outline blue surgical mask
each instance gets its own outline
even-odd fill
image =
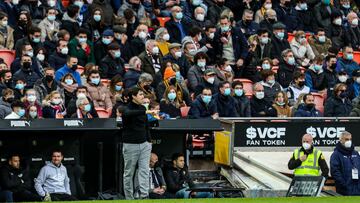
[[[270,64],[262,64],[262,69],[265,70],[270,70],[271,66],[270,68]]]
[[[94,15],[93,18],[96,22],[99,22],[101,19],[101,15]]]
[[[353,54],[346,54],[346,59],[349,60],[353,60]]]
[[[181,12],[177,12],[179,13],[176,13],[175,17],[177,20],[181,20],[183,17],[183,13]]]
[[[21,117],[23,117],[25,114],[25,110],[24,109],[20,109],[17,114]]]
[[[169,94],[167,95],[169,100],[172,101],[174,101],[176,97],[176,93],[170,92],[171,93],[167,93]]]
[[[15,88],[19,90],[25,89],[24,88],[24,84],[20,83],[16,84]]]
[[[287,63],[290,65],[295,65],[295,58],[294,57],[290,57],[289,59],[288,57]]]
[[[47,17],[49,21],[54,21],[56,18],[56,16],[54,15],[48,15]]]
[[[202,96],[202,99],[205,104],[209,104],[211,102],[212,96],[204,96],[206,95]]]
[[[71,79],[65,79],[65,83],[68,85],[72,85],[73,84],[73,80]]]
[[[96,85],[98,85],[100,82],[100,78],[92,78],[91,80],[91,84],[92,83]]]
[[[121,52],[119,51],[115,51],[114,54],[115,59],[116,58],[120,58],[121,56]]]
[[[80,1],[76,1],[75,0],[74,5],[76,5],[81,9],[84,4],[84,3]]]
[[[176,80],[179,81],[183,78],[182,77],[180,71],[177,71],[176,74]]]
[[[229,96],[231,93],[231,89],[230,88],[226,88],[224,91],[224,94],[225,96]]]
[[[242,96],[244,92],[243,89],[235,89],[234,92],[236,96],[241,97]]]
[[[115,90],[118,91],[122,90],[122,86],[116,85],[115,86]]]
[[[102,42],[106,45],[108,45],[113,41],[110,39],[106,38],[102,38]]]
[[[91,110],[91,104],[86,104],[84,107],[84,111],[86,112],[90,112]]]
[[[87,42],[87,38],[78,38],[79,43],[86,43]]]
[[[40,38],[37,37],[36,39],[34,36],[33,41],[35,43],[39,43],[40,42]]]
[[[202,61],[198,61],[197,64],[199,67],[204,68],[206,66],[206,62]]]
[[[314,68],[314,70],[318,72],[322,69],[322,66],[320,65],[316,65],[315,63]]]
[[[284,32],[278,32],[276,35],[278,38],[282,40],[283,39],[285,35]]]
[[[221,26],[221,31],[224,32],[228,32],[230,28],[229,26]]]
[[[37,112],[36,111],[33,111],[29,112],[30,117],[32,118],[36,118],[37,116]]]

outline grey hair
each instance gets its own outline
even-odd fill
[[[282,51],[281,55],[282,57],[286,57],[287,54],[291,52],[292,54],[292,50],[290,49],[284,49],[286,50]]]
[[[157,29],[155,33],[155,40],[158,40],[162,37],[160,37],[167,29],[163,27],[161,27]]]
[[[150,39],[146,41],[145,44],[146,49],[150,44],[151,43],[156,43],[156,41],[152,39]]]
[[[151,76],[149,73],[142,73],[139,78],[139,83],[150,82],[154,81],[153,80],[152,74]]]
[[[83,103],[89,100],[86,98],[80,97],[82,98],[78,98],[76,101],[76,106],[78,109],[80,105],[85,104]]]
[[[129,61],[129,65],[131,69],[135,69],[136,67],[137,62],[141,62],[141,59],[137,56],[132,57]]]
[[[254,84],[252,88],[255,93],[255,88],[260,85],[263,86],[261,83],[262,82],[258,82]]]
[[[352,135],[351,133],[347,131],[343,131],[340,135],[339,139],[340,141],[343,137],[351,135],[349,136],[353,136]]]

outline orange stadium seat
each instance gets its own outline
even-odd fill
[[[180,109],[182,118],[183,117],[187,117],[188,113],[190,109],[190,107],[188,106],[184,106],[186,107],[181,107]]]
[[[157,18],[159,22],[159,25],[162,27],[164,27],[166,22],[170,20],[170,17],[159,17]]]
[[[108,79],[101,79],[101,82],[104,86],[109,87],[110,86],[110,82],[112,82]]]
[[[234,81],[239,81],[243,83],[243,88],[246,96],[250,98],[252,97],[253,91],[253,82],[251,80],[243,78],[237,78],[239,79],[234,79]]]
[[[315,106],[317,110],[318,110],[322,113],[324,113],[324,96],[322,94],[316,93],[311,93],[314,97]]]
[[[100,119],[101,118],[109,118],[110,116],[109,112],[105,109],[103,108],[96,107],[95,109]]]
[[[83,67],[79,65],[78,66],[76,70],[81,76],[85,70],[84,67]]]
[[[9,68],[11,64],[14,61],[15,57],[15,51],[12,50],[2,49],[0,51],[0,58],[2,58],[7,65]]]

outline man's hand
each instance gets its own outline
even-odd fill
[[[277,59],[273,59],[272,62],[274,66],[277,66],[279,64],[279,60]]]
[[[163,189],[159,187],[154,189],[153,188],[153,193],[160,194],[164,193],[162,191]]]
[[[213,114],[211,117],[214,119],[218,119],[219,118],[219,114],[217,113]]]
[[[128,38],[129,37],[125,34],[124,33],[121,37],[121,43],[124,45],[126,42]]]
[[[221,37],[220,39],[223,44],[227,44],[229,42],[226,37]]]
[[[155,115],[159,113],[159,110],[148,110],[147,109],[146,114],[150,114]]]
[[[304,155],[300,157],[300,159],[303,163],[307,158],[307,155]]]
[[[88,46],[86,42],[80,44],[82,49],[85,50],[86,50],[87,46]]]
[[[207,43],[205,46],[209,49],[212,49],[213,48],[211,44]]]

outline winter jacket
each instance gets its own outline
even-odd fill
[[[59,69],[65,65],[66,64],[67,56],[67,55],[59,53],[56,50],[54,53],[49,56],[49,63],[50,67],[54,68],[55,70],[55,71]]]
[[[101,78],[111,79],[112,78],[116,75],[120,75],[123,76],[125,72],[124,64],[125,64],[124,60],[121,58],[115,59],[111,56],[108,53],[101,61],[99,68]]]
[[[271,40],[272,44],[271,55],[272,57],[270,58],[277,58],[279,61],[282,58],[281,53],[286,49],[290,49],[290,45],[287,39],[285,38],[281,40],[275,36],[273,36]]]
[[[346,34],[345,33],[346,43],[351,45],[353,48],[353,49],[358,51],[359,50],[360,42],[360,28],[358,26],[354,27],[350,27],[350,25],[346,30],[345,28]]]
[[[230,8],[226,7],[227,6],[220,6],[215,3],[210,6],[209,5],[208,14],[207,16],[209,20],[210,19],[213,24],[219,23],[217,22],[219,21],[221,16],[220,17],[221,13],[225,10]]]
[[[163,61],[168,61],[168,60],[172,62],[172,63],[176,63],[180,68],[180,72],[184,79],[187,79],[187,75],[189,70],[190,70],[191,66],[189,62],[184,55],[177,59],[175,59],[171,53],[170,53],[165,56],[164,55]]]
[[[242,31],[243,29],[243,33],[247,39],[252,35],[256,34],[258,29],[259,29],[259,24],[253,21],[248,25],[245,25],[243,21],[244,20],[240,20],[237,24],[236,26],[240,28]]]
[[[31,70],[26,70],[22,67],[21,69],[16,72],[13,76],[13,81],[17,81],[19,79],[25,79],[26,83],[26,89],[31,88],[33,88],[34,85],[37,80],[40,79],[39,75],[30,69]]]
[[[294,117],[320,117],[323,115],[314,107],[313,107],[310,109],[305,105],[304,104],[300,104],[298,108],[295,112]]]
[[[124,75],[124,87],[126,88],[130,88],[134,86],[138,83],[138,80],[141,74],[141,72],[134,69],[129,69]]]
[[[254,117],[267,117],[268,115],[268,111],[271,106],[263,99],[258,99],[255,97],[254,97],[250,100],[251,108],[251,116]],[[259,114],[262,112],[264,112],[264,114]]]
[[[235,99],[231,96],[225,96],[220,93],[217,94],[213,96],[215,102],[217,106],[218,114],[219,112],[219,117],[237,117],[239,116],[237,112],[236,105],[237,103]]]
[[[189,90],[193,92],[200,83],[203,77],[203,72],[199,66],[195,65],[191,67],[187,74]]]
[[[75,70],[73,70],[65,64],[64,66],[59,69],[55,72],[55,80],[59,83],[63,76],[64,76],[68,73],[71,73],[72,75],[75,79],[79,86],[83,85],[82,84],[81,79],[79,72],[78,72]]]
[[[105,26],[109,26],[113,25],[113,17],[114,13],[113,8],[109,0],[94,0],[90,6],[89,7],[89,8],[91,12],[92,13],[94,9],[99,8],[101,8],[103,12],[102,15],[103,19],[104,17],[104,22]],[[122,0],[124,1],[126,0]]]
[[[343,102],[342,99],[333,96],[333,97],[328,98],[325,104],[324,112],[324,116],[327,117],[348,117],[352,109],[352,105],[351,101],[347,98],[343,99],[345,100]]]
[[[0,185],[3,191],[4,190],[8,190],[14,193],[16,192],[20,192],[25,190],[29,190],[31,187],[31,183],[28,171],[21,169],[17,169],[7,164],[1,168],[0,173]]]
[[[98,41],[94,42],[94,55],[96,64],[100,64],[101,60],[107,55],[108,52],[107,47],[109,46],[103,43],[101,37]]]
[[[48,193],[52,194],[53,193],[65,193],[69,195],[71,195],[70,186],[69,182],[70,182],[69,178],[67,174],[67,169],[61,164],[60,166],[56,166],[52,163],[51,162],[47,162],[45,166],[41,168],[37,178],[35,180],[35,188],[38,194],[43,197]]]
[[[354,70],[359,70],[360,68],[358,64],[353,60],[347,60],[343,58],[339,58],[337,61],[337,69],[336,67],[337,72],[338,72],[343,69],[347,72],[347,75],[351,76]]]
[[[134,38],[130,41],[130,43],[131,57],[136,56],[137,56],[145,50],[145,40],[140,39],[138,36]]]
[[[168,104],[166,101],[162,100],[160,103],[160,111],[167,114],[172,118],[182,117],[181,116],[181,112],[180,108],[178,108],[173,104],[169,102]]]
[[[207,105],[204,103],[201,96],[198,96],[193,103],[192,103],[188,114],[189,118],[197,119],[202,118],[207,118],[211,119],[212,118],[211,116],[217,113],[218,113],[217,108],[216,101],[215,103],[214,98],[213,96],[209,104]]]
[[[251,117],[251,110],[250,101],[244,94],[240,97],[234,96],[234,98],[236,101],[236,109],[239,117]]]
[[[139,56],[142,62],[142,71],[146,73],[149,73],[154,78],[155,78],[155,74],[159,71],[160,71],[162,62],[163,61],[162,58],[161,54],[160,54],[156,56],[151,56],[146,52],[148,51],[143,51]],[[154,63],[158,65],[157,69],[157,71],[154,67],[153,59],[156,59],[158,62],[158,64],[156,63]]]
[[[340,49],[342,49],[346,44],[347,46],[346,37],[346,33],[345,29],[341,26],[335,25],[336,24],[331,24],[326,30],[326,35],[332,42],[332,46],[339,50]]]
[[[319,28],[324,28],[324,29],[328,28],[331,23],[331,13],[335,12],[334,11],[334,7],[331,5],[327,6],[320,2],[316,5],[315,6],[313,9],[314,14],[315,18],[314,20],[317,22]],[[331,12],[330,13],[327,8],[328,6],[331,10]]]
[[[277,19],[277,20],[285,25],[288,32],[292,32],[292,31],[296,30],[297,26],[298,26],[296,12],[294,8],[290,7],[283,7],[280,5],[274,9],[276,11]]]
[[[145,9],[141,2],[140,3],[138,8],[136,10],[132,4],[128,3],[128,0],[124,0],[122,5],[117,12],[117,15],[121,17],[125,16],[124,15],[124,11],[127,9],[131,9],[133,12],[135,17],[137,17],[137,19],[141,19],[144,18],[146,14]]]
[[[328,50],[332,45],[332,43],[330,39],[328,38],[325,39],[327,40],[323,43],[319,42],[317,38],[314,37],[316,36],[310,36],[308,40],[308,42],[310,45],[315,56],[321,55],[325,55],[324,56],[328,54]]]
[[[145,106],[136,104],[134,102],[130,102],[126,107],[122,115],[123,127],[124,125],[123,131],[122,142],[125,143],[139,144],[147,141],[150,142],[151,140],[149,129],[149,126],[147,118]]]
[[[75,19],[69,17],[67,13],[68,12],[64,13],[61,23],[60,29],[64,29],[68,31],[70,34],[70,39],[73,39],[77,33],[80,28],[80,27],[78,23]]]
[[[304,60],[307,59],[313,60],[315,57],[315,55],[311,47],[308,43],[304,46],[299,43],[296,39],[297,38],[293,38],[293,39],[290,44],[291,49],[294,54],[294,56],[298,63],[301,64],[305,63]]]
[[[12,110],[11,105],[10,103],[4,101],[2,97],[0,99],[0,119],[4,119],[7,115],[11,114]]]
[[[50,103],[49,101],[45,101],[44,99],[43,104],[43,108],[42,110],[43,114],[43,118],[56,118],[57,116],[57,114],[63,114],[61,115],[66,116],[67,114],[66,109],[64,105],[60,105],[61,109],[59,110],[55,109]]]
[[[94,107],[100,107],[106,109],[111,109],[112,107],[112,102],[110,98],[110,92],[108,88],[100,83],[98,86],[96,86],[92,84],[87,83],[85,86],[86,86],[90,97],[94,104]]]
[[[32,47],[34,51],[34,53],[37,52],[38,49],[42,47],[43,47],[43,43],[42,42],[36,43],[35,43],[31,40],[30,40],[28,36],[25,37],[16,41],[15,42],[15,46],[14,48],[16,52],[16,57],[21,57],[22,49],[23,45],[28,44],[30,44]]]
[[[10,26],[6,26],[6,33],[4,33],[0,31],[0,47],[1,49],[5,49],[12,50],[14,47],[14,38],[13,33],[14,35],[14,28],[13,30]]]
[[[75,39],[70,40],[68,44],[69,51],[69,55],[77,57],[79,65],[84,66],[88,63],[95,63],[95,60],[93,43],[89,40],[86,41],[89,51],[89,53],[86,53],[86,51],[84,51],[79,43],[77,38],[73,38]]]
[[[342,195],[360,195],[360,178],[358,175],[357,180],[352,178],[352,169],[355,168],[360,172],[360,157],[359,153],[355,150],[353,145],[348,149],[343,146],[340,142],[338,142],[330,159],[330,168],[331,176],[335,179],[336,192]]]
[[[324,72],[322,70],[318,72],[315,71],[313,66],[310,66],[308,70],[306,71],[305,76],[305,85],[310,88],[310,92],[317,92],[326,89],[327,85],[327,83]]]
[[[68,106],[66,108],[67,113],[66,117],[69,117],[76,113],[77,108],[76,106],[76,102],[77,98],[73,98],[68,102]],[[91,106],[90,115],[91,113],[92,118],[98,118],[98,115],[96,111],[93,103],[92,101],[89,97],[87,98]]]
[[[49,94],[53,91],[56,91],[60,93],[63,99],[64,97],[64,89],[57,85],[56,81],[54,80],[52,84],[51,89],[50,87],[48,91],[47,84],[47,82],[45,78],[41,78],[43,79],[38,79],[34,85],[34,89],[36,90],[37,94],[37,98],[40,103],[42,103],[43,99]]]
[[[298,87],[295,83],[291,82],[289,86],[287,92],[288,90],[287,94],[289,102],[289,105],[292,106],[295,104],[298,98],[301,94],[308,94],[310,92],[310,88],[305,85],[302,87]]]
[[[170,38],[169,42],[172,43],[176,42],[177,43],[181,43],[183,38],[184,37],[188,35],[188,30],[190,29],[191,25],[188,21],[184,20],[180,21],[180,24],[179,22],[175,22],[173,18],[165,23],[165,27],[168,31],[170,36]],[[182,26],[183,32],[184,32],[182,36],[181,31],[179,27],[177,26]]]
[[[302,10],[297,6],[295,8],[295,14],[297,21],[297,26],[296,24],[297,30],[303,30],[304,32],[308,32],[313,33],[317,31],[317,24],[314,18],[313,10],[312,9]]]
[[[296,66],[293,66],[289,65],[282,60],[280,62],[278,71],[276,77],[276,81],[280,83],[280,84],[283,88],[287,88],[291,82],[293,77],[293,74],[296,70],[297,69]]]
[[[263,84],[265,96],[264,99],[268,104],[270,106],[271,106],[274,100],[276,93],[277,93],[283,90],[282,89],[281,85],[277,82],[271,85],[263,81],[261,81],[262,86]]]
[[[45,40],[49,40],[52,41],[53,39],[54,33],[58,32],[60,27],[60,23],[55,20],[53,23],[54,23],[54,27],[52,30],[51,25],[53,24],[47,19],[49,18],[45,18],[39,23],[38,27],[41,29],[41,39],[44,43]]]
[[[170,191],[168,192],[176,194],[175,193],[180,190],[187,187],[190,188],[194,186],[194,184],[191,178],[187,169],[187,168],[180,169],[173,167],[170,168],[170,169],[166,171],[165,175],[165,179],[167,184],[167,191]]]

